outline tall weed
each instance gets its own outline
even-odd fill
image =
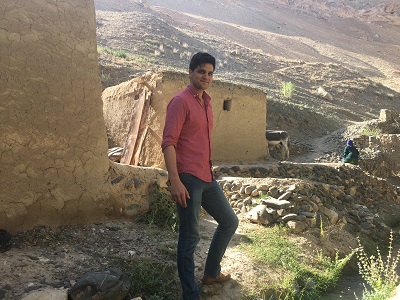
[[[383,258],[379,248],[377,247],[376,257],[375,255],[368,256],[359,239],[358,238],[359,247],[356,252],[358,261],[359,272],[370,287],[372,291],[365,287],[363,295],[363,300],[380,299],[388,299],[393,291],[394,291],[398,283],[399,277],[396,270],[400,257],[400,249],[394,256],[393,249],[393,231],[391,231],[388,252],[386,259]]]

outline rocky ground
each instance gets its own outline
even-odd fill
[[[0,299],[13,300],[27,298],[23,300],[43,300],[47,299],[56,300],[65,299],[66,291],[80,278],[87,272],[94,271],[102,271],[113,266],[119,266],[128,275],[136,259],[142,260],[150,259],[159,264],[175,266],[176,234],[166,231],[162,231],[152,226],[130,221],[113,221],[108,223],[50,228],[40,227],[13,237],[12,249],[0,254],[0,270],[2,275],[0,281]],[[219,284],[201,287],[206,300],[241,300],[241,289],[256,284],[257,267],[238,247],[244,237],[255,225],[242,219],[241,224],[230,245],[223,260],[223,270],[232,274],[233,280],[223,285]],[[201,223],[201,240],[195,256],[196,268],[196,277],[200,283],[209,244],[216,225],[212,218],[204,214]],[[332,248],[343,247],[342,251],[348,251],[347,246],[354,244],[355,240],[347,233],[340,235],[340,242],[337,239],[341,230],[333,228],[326,230],[325,248]],[[319,240],[312,234],[306,233],[292,237],[305,249],[305,254],[314,250]],[[54,293],[54,298],[45,298],[43,292],[47,295]],[[131,299],[144,295],[130,295]],[[176,272],[171,276],[177,281]],[[179,291],[176,291],[178,300]]]
[[[259,0],[237,1],[126,0],[96,0],[100,71],[103,88],[117,84],[150,70],[164,68],[186,71],[190,56],[197,51],[209,51],[218,58],[216,79],[248,84],[266,92],[268,99],[267,128],[285,130],[291,134],[293,162],[333,162],[344,147],[344,140],[359,133],[364,123],[377,118],[381,108],[393,109],[398,112],[400,100],[400,58],[399,1],[264,1]],[[103,270],[119,261],[148,258],[174,265],[176,235],[132,220],[122,220],[105,223],[53,228],[40,227],[14,236],[12,248],[0,255],[0,299],[14,300],[44,288],[60,288],[62,293],[87,271]],[[203,288],[206,300],[240,299],[240,290],[254,281],[256,267],[238,248],[243,233],[257,225],[242,221],[239,229],[227,252],[223,263],[225,270],[232,274],[233,280],[227,284]],[[196,256],[197,276],[200,281],[204,259],[214,226],[214,221],[205,215],[202,221],[202,239]],[[293,236],[306,251],[316,248],[317,242],[310,233]],[[297,88],[292,98],[284,98],[280,91],[282,82],[293,82]],[[318,95],[316,89],[322,85],[334,98],[328,100]],[[355,239],[343,231],[341,238],[351,244]],[[337,237],[341,230],[331,227],[332,234],[327,236]],[[327,239],[327,247],[338,241]]]

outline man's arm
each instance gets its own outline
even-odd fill
[[[166,147],[163,151],[167,170],[169,175],[170,187],[170,191],[175,201],[183,207],[187,207],[186,198],[190,198],[187,190],[180,180],[179,175],[177,170],[176,155],[175,147],[172,145]]]

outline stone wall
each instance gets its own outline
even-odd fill
[[[385,134],[377,136],[367,136],[365,135],[354,138],[355,143],[361,150],[360,166],[365,170],[376,176],[387,178],[393,175],[399,176],[400,172],[400,134]]]
[[[38,225],[54,225],[104,219],[128,213],[136,202],[138,211],[147,209],[142,196],[146,191],[145,184],[125,184],[123,180],[112,183],[115,175],[115,165],[111,165],[107,157],[107,137],[103,116],[96,39],[95,13],[93,0],[77,0],[55,1],[42,0],[22,1],[2,0],[0,4],[0,186],[0,227],[13,232],[20,231]],[[152,178],[162,181],[164,177],[161,170],[141,170],[136,174],[140,182],[150,183]]]
[[[188,75],[174,72],[164,72],[160,73],[150,73],[117,86],[108,88],[103,92],[104,114],[111,146],[127,147],[127,140],[131,136],[137,139],[136,144],[137,150],[134,154],[138,157],[133,164],[160,167],[164,165],[163,156],[160,148],[165,118],[166,107],[174,95],[179,91],[185,88],[188,83]],[[266,95],[262,92],[252,88],[222,82],[215,80],[207,92],[211,95],[214,117],[213,144],[213,161],[254,161],[265,159],[268,153],[265,137],[266,117]],[[136,126],[137,130],[132,133],[132,128]],[[138,110],[144,111],[138,114]]]
[[[247,219],[260,224],[274,224],[281,223],[286,224],[295,232],[301,232],[307,229],[322,226],[340,225],[353,233],[362,232],[371,236],[386,235],[388,227],[384,224],[384,219],[392,213],[394,207],[400,208],[400,191],[386,180],[366,174],[361,168],[347,164],[300,164],[284,162],[274,166],[264,165],[258,165],[246,166],[242,165],[216,166],[214,170],[218,177],[218,181],[232,206],[236,212],[245,215]]]

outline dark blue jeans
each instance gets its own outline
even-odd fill
[[[184,300],[198,300],[200,295],[200,291],[195,279],[194,272],[194,252],[200,239],[199,226],[199,214],[202,207],[216,220],[218,224],[209,248],[204,272],[204,276],[217,277],[221,269],[221,261],[230,240],[238,226],[238,219],[218,184],[215,180],[209,183],[201,180],[196,177],[186,173],[181,173],[180,178],[189,193],[191,199],[187,199],[187,206],[185,209],[177,203],[177,210],[180,224],[177,257],[177,261],[178,271],[182,287],[183,297]]]

